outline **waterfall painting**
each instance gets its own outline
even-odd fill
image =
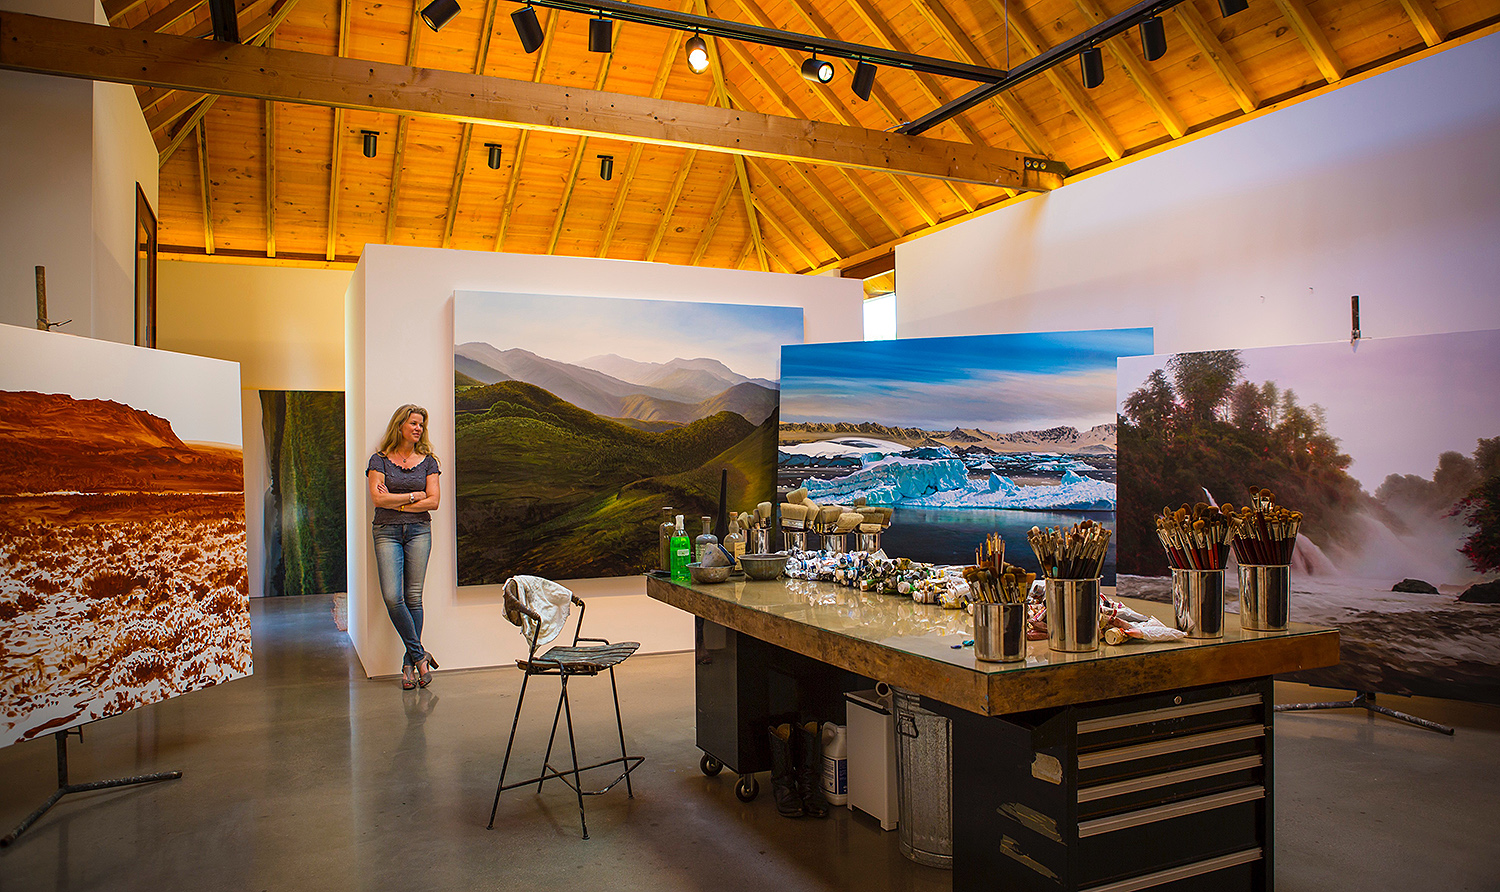
[[[1480,331],[1347,342],[1125,358],[1119,361],[1119,592],[1170,601],[1168,569],[1151,517],[1181,504],[1247,504],[1250,487],[1269,489],[1278,503],[1304,516],[1292,566],[1291,619],[1340,628],[1342,664],[1297,675],[1294,680],[1359,691],[1411,694],[1500,702],[1500,455],[1500,331]],[[1237,581],[1233,567],[1226,576],[1232,589]]]

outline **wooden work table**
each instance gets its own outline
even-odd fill
[[[1273,885],[1273,770],[1271,676],[1338,663],[1338,632],[1294,622],[1285,633],[1242,630],[1235,615],[1227,615],[1222,639],[1104,645],[1089,655],[1053,652],[1045,640],[1029,642],[1024,663],[979,662],[965,642],[973,637],[969,614],[903,598],[803,580],[735,581],[710,586],[648,577],[647,594],[697,616],[697,725],[706,774],[726,764],[742,776],[736,791],[747,802],[759,790],[752,773],[770,768],[765,728],[772,717],[788,714],[842,716],[842,693],[880,681],[920,696],[920,708],[951,720],[951,863],[957,892],[994,888],[1110,892],[1140,889],[1269,890]],[[1172,625],[1171,606],[1124,598],[1127,606]]]

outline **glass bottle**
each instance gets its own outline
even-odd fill
[[[694,543],[694,558],[699,564],[704,564],[710,550],[719,543],[718,538],[711,532],[712,520],[711,516],[701,516],[703,530],[701,535],[697,537]]]
[[[670,576],[674,579],[688,579],[690,574],[687,567],[691,554],[691,546],[686,534],[683,523],[683,515],[676,515],[674,532],[670,544],[671,557]]]
[[[659,526],[658,530],[659,538],[659,561],[658,566],[661,571],[670,574],[671,568],[671,556],[670,543],[675,527],[673,520],[673,507],[667,507],[662,509],[665,514],[663,522]]]
[[[734,569],[740,569],[739,559],[746,551],[746,536],[737,521],[731,521],[728,527],[729,531],[725,538],[723,543],[734,561]]]

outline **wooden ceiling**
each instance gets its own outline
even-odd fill
[[[504,126],[137,87],[161,155],[159,217],[163,255],[349,264],[371,243],[629,259],[801,273],[875,263],[898,243],[1027,194],[938,179]],[[1144,63],[1135,32],[1106,42],[1103,86],[1086,91],[1072,59],[928,132],[925,136],[1062,160],[1076,175],[1137,157],[1496,28],[1500,0],[1250,0],[1249,9],[1224,19],[1215,0],[1187,0],[1166,15],[1167,55]],[[752,44],[711,39],[712,74],[691,74],[682,53],[683,33],[643,25],[616,24],[612,54],[589,53],[586,16],[538,9],[547,39],[538,54],[525,55],[509,19],[515,2],[465,0],[462,14],[436,34],[420,23],[412,0],[240,0],[240,40],[270,47],[736,109],[883,131],[927,113],[975,84],[882,67],[867,103],[851,93],[852,64],[837,59],[834,82],[817,87],[799,77],[800,54]],[[986,0],[652,0],[677,10],[1008,70],[1126,8],[1122,0],[1010,0]],[[202,37],[210,31],[208,6],[193,0],[104,0],[112,26]],[[378,131],[378,155],[363,157],[361,131]],[[503,147],[500,169],[488,167],[489,143]],[[601,179],[599,155],[613,156],[613,179]]]

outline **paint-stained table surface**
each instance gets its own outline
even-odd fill
[[[972,646],[953,648],[973,636],[968,612],[915,603],[907,597],[869,593],[829,583],[784,579],[773,581],[733,580],[724,584],[704,585],[647,577],[647,595],[699,617],[812,658],[982,715],[999,716],[1035,709],[1134,696],[1328,666],[1338,663],[1338,632],[1295,622],[1284,633],[1241,630],[1236,614],[1227,615],[1222,640],[1189,639],[1154,644],[1132,641],[1118,646],[1102,645],[1096,653],[1074,654],[1051,651],[1046,640],[1028,642],[1026,661],[1002,664],[977,661]],[[1171,606],[1123,598],[1129,607],[1172,625]]]

